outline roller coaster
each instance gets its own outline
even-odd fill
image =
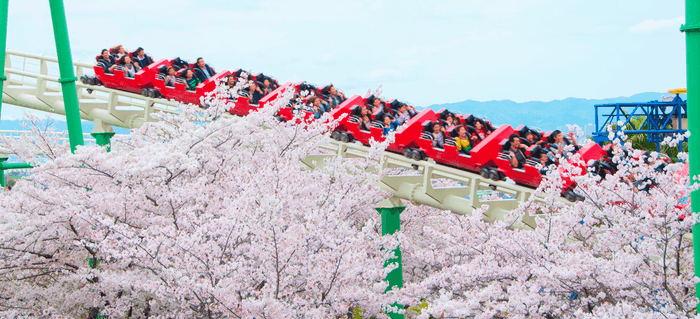
[[[386,166],[412,170],[410,175],[386,175],[380,186],[398,198],[467,215],[484,204],[490,204],[484,219],[493,220],[501,218],[504,213],[517,207],[519,202],[527,200],[542,178],[534,160],[528,160],[521,169],[511,167],[503,150],[508,144],[507,139],[510,134],[524,135],[533,131],[538,138],[547,139],[549,132],[536,132],[525,127],[513,128],[507,125],[497,127],[467,154],[458,152],[452,142],[452,133],[447,134],[443,149],[432,147],[431,140],[426,131],[429,122],[441,121],[449,112],[426,109],[419,112],[397,130],[395,140],[383,157]],[[179,113],[179,103],[149,94],[139,94],[119,88],[110,87],[107,80],[90,83],[85,78],[99,79],[96,69],[101,69],[98,65],[75,61],[74,66],[77,76],[87,83],[76,81],[81,118],[95,122],[93,135],[113,131],[112,126],[130,129],[139,127],[148,121],[153,121],[152,114],[158,112]],[[56,58],[7,50],[5,71],[7,78],[1,102],[60,115],[65,114],[58,74],[58,62]],[[393,112],[390,106],[399,104],[396,100],[387,101],[387,107],[373,115],[373,126],[367,131],[359,129],[357,113],[371,97],[351,96],[329,112],[332,118],[342,118],[330,142],[322,148],[333,150],[333,154],[312,154],[303,162],[309,166],[323,165],[322,158],[330,156],[362,157],[367,155],[369,138],[384,140],[380,119],[383,113]],[[240,98],[231,102],[231,115],[244,115],[275,99],[281,90],[291,86],[297,91],[316,89],[310,85],[284,83],[276,90],[261,99],[259,104],[253,105]],[[577,150],[585,159],[601,159],[606,151],[592,143]],[[289,105],[278,112],[279,120],[291,120],[296,112],[307,112],[306,119],[313,120],[312,112]],[[479,194],[492,190],[504,193],[511,200],[481,201]],[[434,188],[432,182],[437,179],[456,180],[458,187]],[[454,114],[458,121],[466,126],[480,120],[475,116]],[[567,201],[581,200],[573,192],[573,183],[564,188]],[[522,226],[534,227],[534,219],[525,216]],[[526,151],[530,156],[538,145],[530,145]],[[229,75],[237,72],[222,71],[217,74]],[[119,70],[107,76],[119,76]],[[157,73],[152,76],[157,81]]]
[[[396,130],[394,143],[389,144],[385,158],[390,165],[414,170],[418,175],[388,177],[382,186],[398,197],[463,214],[481,206],[476,191],[494,189],[510,193],[516,202],[527,199],[520,194],[529,194],[541,183],[543,171],[538,158],[548,151],[572,142],[564,137],[565,144],[555,145],[552,132],[543,132],[523,126],[514,128],[508,125],[493,126],[488,120],[467,114],[459,114],[445,110],[424,109],[416,113]],[[113,131],[111,127],[136,128],[151,120],[154,112],[179,113],[178,102],[200,104],[206,95],[229,78],[261,85],[265,78],[279,86],[258,100],[254,105],[245,95],[229,100],[231,115],[245,115],[273,101],[286,89],[294,88],[299,100],[280,109],[277,116],[280,121],[291,121],[299,112],[307,120],[314,120],[313,109],[305,104],[313,95],[327,99],[327,90],[305,82],[277,84],[277,79],[261,74],[249,75],[239,70],[218,72],[189,90],[181,80],[171,86],[165,85],[166,70],[171,66],[179,74],[195,69],[194,64],[176,58],[157,60],[129,77],[119,66],[109,74],[99,61],[93,64],[78,62],[73,64],[80,82],[76,82],[80,104],[81,118],[95,122],[95,134]],[[57,114],[65,114],[57,70],[57,59],[49,57],[11,51],[7,51],[5,72],[8,76],[2,102]],[[346,99],[340,92],[343,102],[328,112],[331,118],[339,120],[339,124],[331,136],[334,140],[326,147],[336,150],[336,156],[363,156],[370,139],[381,140],[385,139],[384,119],[398,116],[399,108],[410,105],[396,100],[381,101],[375,96],[352,96]],[[607,156],[611,152],[594,143],[574,148],[584,163],[593,163],[602,174],[614,172],[614,167]],[[511,136],[517,136],[525,146],[523,150],[527,161],[513,168],[509,153]],[[473,146],[469,152],[459,152],[456,142],[460,125],[471,134]],[[434,178],[451,178],[466,186],[456,189],[433,189],[430,181]],[[584,199],[575,192],[575,183],[567,179],[562,188],[562,196],[570,202]],[[436,122],[449,129],[444,132],[444,145],[435,146],[432,128]],[[504,212],[518,205],[494,203],[493,211]],[[368,127],[361,127],[362,113],[371,119]],[[477,134],[476,126],[485,127],[491,134]],[[314,162],[309,160],[305,164],[312,166]],[[311,155],[317,159],[324,155]]]

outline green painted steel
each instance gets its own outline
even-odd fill
[[[8,6],[9,0],[0,0],[0,49],[2,53],[0,56],[0,96],[2,95],[4,84],[6,80],[5,71],[6,41],[7,35],[8,11]],[[0,120],[1,118],[2,102],[0,99]],[[4,184],[4,177],[3,182]]]
[[[700,0],[686,0],[686,6],[685,25],[681,26],[681,31],[685,32],[686,38],[687,87],[687,114],[688,128],[691,133],[688,143],[690,171],[690,176],[695,176],[700,175],[700,130],[694,130],[700,126]],[[700,276],[700,229],[700,223],[693,226],[693,247],[694,253],[695,275]],[[695,213],[700,212],[700,194],[697,190],[691,193],[691,199],[692,211]],[[696,286],[696,295],[700,300],[700,282]],[[694,135],[699,133],[699,137]]]
[[[375,209],[381,214],[382,228],[382,235],[391,235],[400,230],[400,215],[406,207],[381,207]],[[385,262],[385,267],[394,263],[398,263],[398,267],[387,274],[386,279],[389,285],[385,291],[391,291],[394,287],[403,288],[402,259],[400,248],[397,247],[394,251],[396,256],[390,259]],[[393,319],[403,319],[405,315],[396,313],[388,313],[389,317]],[[393,306],[402,307],[397,302]]]
[[[74,153],[78,145],[84,145],[80,113],[75,82],[77,78],[74,73],[64,6],[62,0],[49,0],[50,6],[59,65],[60,77],[59,81],[61,84],[67,124],[68,128],[71,151]]]
[[[28,169],[33,168],[33,165],[29,163],[0,163],[0,169],[4,170],[15,169]]]
[[[91,135],[95,138],[96,142],[96,144],[101,146],[105,146],[107,147],[107,151],[108,153],[111,149],[111,139],[115,134],[115,132],[103,132],[99,133],[91,133]]]
[[[26,163],[5,163],[8,159],[8,157],[4,156],[4,153],[0,158],[0,185],[1,189],[6,187],[6,183],[4,171],[6,170],[13,169],[26,169],[31,168],[34,166],[33,165]]]

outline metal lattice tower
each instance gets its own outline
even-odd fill
[[[608,137],[608,126],[613,125],[617,127],[617,131],[621,131],[628,135],[631,134],[646,134],[648,142],[656,144],[657,151],[660,151],[660,144],[666,136],[671,136],[675,134],[682,134],[686,132],[688,128],[687,123],[687,102],[682,99],[678,93],[671,101],[652,101],[644,103],[618,103],[595,105],[595,116],[596,126],[592,136],[595,142],[599,144],[610,141]],[[635,123],[634,119],[643,119],[642,123]],[[682,143],[678,148],[682,151]],[[622,122],[622,126],[617,124]]]

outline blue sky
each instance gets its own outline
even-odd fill
[[[685,36],[678,31],[684,17],[684,0],[605,0],[564,0],[358,1],[223,1],[151,0],[122,5],[119,1],[98,1],[66,0],[66,10],[74,60],[91,61],[102,48],[121,43],[130,50],[142,45],[155,58],[182,57],[189,60],[201,56],[219,70],[242,68],[273,75],[282,81],[308,81],[321,84],[332,82],[348,94],[362,94],[382,84],[385,97],[403,99],[422,106],[468,100],[546,101],[570,97],[603,98],[631,95],[642,92],[663,92],[671,88],[685,86]],[[48,1],[10,2],[7,49],[55,56]]]

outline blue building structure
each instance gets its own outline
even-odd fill
[[[601,145],[605,142],[609,142],[608,133],[608,125],[616,125],[617,129],[616,131],[623,131],[626,135],[635,134],[646,134],[648,142],[656,144],[657,151],[660,151],[660,144],[666,136],[671,136],[678,133],[682,134],[687,131],[687,101],[682,99],[678,93],[671,101],[652,101],[645,103],[619,103],[595,105],[595,130],[592,135],[595,142]],[[644,117],[644,121],[640,124],[633,123],[631,119]],[[679,143],[679,150],[682,150],[682,143]],[[673,89],[670,93],[677,93]],[[620,121],[623,125],[617,125]]]

